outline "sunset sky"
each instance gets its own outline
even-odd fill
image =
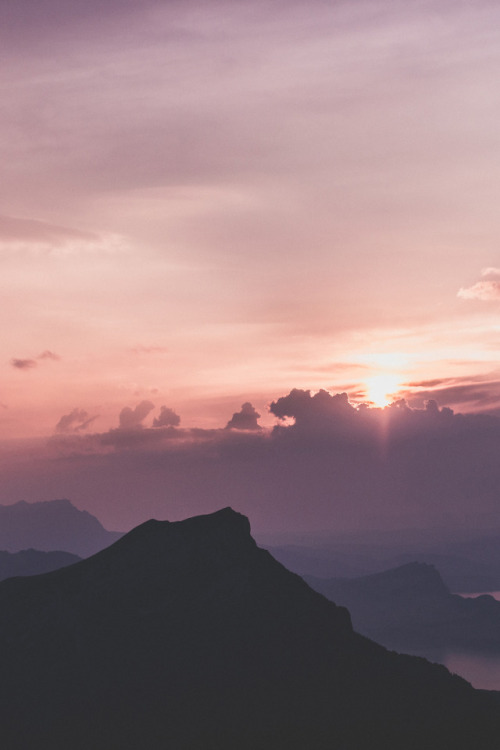
[[[268,406],[294,389],[348,394],[351,404],[381,407],[399,397],[419,411],[430,398],[455,412],[500,414],[500,213],[497,206],[500,175],[500,6],[492,2],[463,3],[444,0],[297,1],[107,0],[19,0],[0,4],[1,85],[0,132],[0,239],[2,335],[0,343],[0,459],[9,469],[66,440],[93,455],[92,436],[153,429],[193,431],[222,429],[246,402],[242,418],[269,429],[280,421]],[[16,474],[0,488],[0,502],[74,495],[83,506],[87,488],[44,468],[30,486]],[[118,510],[107,519],[119,526]],[[130,510],[126,522],[142,516]]]

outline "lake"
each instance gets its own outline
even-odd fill
[[[477,688],[492,690],[500,690],[500,655],[476,654],[469,652],[465,653],[453,652],[449,652],[444,657],[443,663],[450,671],[463,677]]]
[[[476,688],[491,690],[500,690],[500,655],[496,654],[449,651],[447,652],[433,653],[429,652],[420,654],[433,661],[443,664],[452,672],[463,677]],[[464,593],[460,592],[460,596],[467,598],[476,598],[484,594],[489,595],[500,601],[500,591],[487,591],[483,592]]]

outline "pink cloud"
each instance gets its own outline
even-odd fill
[[[136,354],[165,354],[169,352],[168,347],[155,345],[148,346],[144,345],[139,345],[132,348],[131,351]]]
[[[475,299],[483,301],[490,301],[500,299],[500,282],[498,278],[500,275],[500,268],[496,267],[484,267],[481,272],[481,276],[486,277],[485,279],[476,283],[469,287],[461,287],[456,296],[463,299]]]
[[[71,240],[95,241],[97,239],[96,235],[71,228],[52,224],[34,219],[22,218],[0,215],[0,241],[5,242],[13,241],[22,242],[26,242],[59,243]]]
[[[481,275],[484,276],[500,276],[500,268],[494,267],[487,267],[482,270]]]
[[[477,282],[470,287],[462,288],[458,291],[457,296],[462,299],[475,299],[483,301],[490,301],[500,299],[500,281],[488,280]]]
[[[37,359],[49,359],[54,361],[58,361],[62,358],[61,357],[55,353],[49,350],[45,350],[39,355],[38,355]]]

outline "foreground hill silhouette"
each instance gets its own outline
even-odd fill
[[[52,501],[29,503],[21,501],[11,505],[0,505],[0,550],[15,552],[31,548],[43,551],[51,551],[60,550],[73,553],[81,557],[86,557],[108,546],[123,535],[118,532],[107,531],[96,518],[86,511],[82,511],[73,506],[69,500],[62,499]]]
[[[175,523],[148,521],[93,557],[63,569],[38,577],[13,579],[0,583],[0,746],[8,748],[94,749],[257,750],[331,750],[451,748],[497,748],[500,705],[498,694],[475,691],[467,682],[420,658],[396,655],[353,632],[348,611],[330,602],[256,546],[247,519],[228,508],[210,515]]]

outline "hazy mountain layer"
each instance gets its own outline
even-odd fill
[[[421,563],[410,563],[403,566],[377,574],[353,579],[321,579],[307,576],[306,580],[314,589],[337,603],[349,608],[356,630],[384,645],[399,650],[463,650],[500,652],[500,604],[490,596],[467,599],[451,594],[436,569],[432,566]]]
[[[324,578],[355,578],[382,572],[414,561],[436,566],[449,590],[456,592],[478,592],[500,589],[500,533],[493,530],[489,533],[473,531],[459,533],[438,529],[422,529],[399,532],[372,532],[317,536],[293,542],[281,543],[271,539],[264,540],[263,545],[287,568],[302,575]]]
[[[463,680],[422,659],[396,655],[353,632],[348,612],[309,588],[253,542],[247,518],[228,509],[176,523],[148,521],[105,550],[77,564],[42,576],[6,580],[0,584],[0,745],[14,749],[130,750],[138,748],[188,750],[327,750],[454,748],[496,748],[500,722],[500,695],[477,692]]]
[[[57,551],[53,552],[46,552],[32,549],[28,549],[15,553],[0,551],[0,581],[10,577],[21,576],[31,576],[53,571],[72,564],[82,559],[70,553]]]
[[[107,531],[94,516],[85,511],[78,510],[67,500],[55,500],[45,502],[27,503],[23,501],[8,506],[0,505],[0,550],[14,552],[31,548],[44,551],[62,550],[84,557],[92,554],[108,546],[122,536],[122,533]]]

